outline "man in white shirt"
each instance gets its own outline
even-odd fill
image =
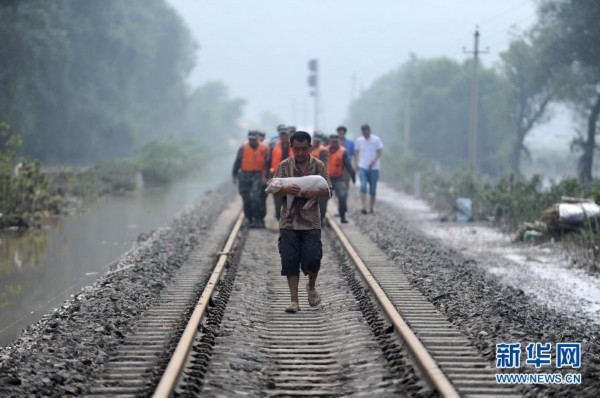
[[[369,184],[370,203],[369,212],[373,213],[376,195],[376,188],[379,175],[380,159],[382,153],[383,145],[382,141],[378,136],[371,134],[371,130],[368,124],[361,125],[362,136],[357,139],[355,143],[355,162],[358,167],[360,180],[360,195],[362,207],[361,213],[367,214],[366,202],[367,186]]]

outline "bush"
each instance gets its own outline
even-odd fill
[[[93,171],[97,179],[100,183],[100,194],[109,193],[128,192],[135,191],[136,187],[136,178],[138,171],[138,167],[133,160],[112,160],[102,162],[95,166]]]
[[[43,216],[43,212],[51,207],[55,199],[49,192],[49,183],[45,175],[41,170],[41,165],[39,161],[27,161],[17,156],[17,151],[21,144],[20,136],[10,134],[8,125],[0,122],[0,228],[15,227],[28,227],[39,223]]]
[[[169,140],[170,141],[152,141],[144,145],[140,150],[138,154],[138,164],[143,176],[144,184],[148,186],[159,186],[169,184],[174,180],[185,176],[199,167],[202,161],[206,161],[208,154],[206,150],[191,142],[181,143]]]
[[[511,174],[495,181],[483,175],[474,175],[465,169],[449,170],[441,167],[434,162],[414,155],[393,156],[389,153],[385,159],[389,172],[385,174],[387,179],[405,191],[414,192],[414,176],[417,171],[420,175],[422,196],[441,212],[456,211],[456,200],[459,196],[472,198],[474,219],[492,219],[503,229],[513,231],[523,222],[531,222],[539,218],[541,211],[560,201],[563,196],[592,198],[598,203],[600,199],[600,184],[596,183],[583,187],[576,178],[569,178],[556,183],[548,182],[549,187],[544,187],[542,178],[536,175],[528,179],[520,179]],[[399,153],[392,148],[391,153]]]

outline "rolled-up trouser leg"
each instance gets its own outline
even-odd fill
[[[238,190],[242,198],[243,204],[244,215],[248,220],[252,221],[252,211],[250,197],[250,193],[251,189],[252,181],[250,174],[245,172],[240,172],[238,178]]]

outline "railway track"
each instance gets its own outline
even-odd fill
[[[302,277],[300,285],[300,313],[287,315],[283,309],[290,303],[286,279],[280,275],[276,224],[270,223],[268,229],[245,229],[235,209],[236,205],[221,215],[213,241],[194,256],[175,281],[175,296],[169,294],[163,314],[169,314],[171,324],[178,315],[167,305],[180,306],[191,293],[180,291],[177,280],[186,281],[184,285],[204,288],[184,332],[169,335],[161,329],[161,319],[148,320],[147,331],[140,331],[141,340],[132,339],[132,345],[122,349],[107,368],[107,376],[89,393],[99,395],[210,396],[390,396],[394,395],[459,397],[519,397],[518,390],[495,384],[493,364],[481,357],[462,333],[455,328],[417,291],[413,289],[397,267],[351,223],[340,227],[333,217],[327,216],[331,227],[323,234],[324,256],[317,286],[322,299],[320,307],[309,307]],[[217,242],[226,242],[217,257],[208,257],[214,266],[210,279],[206,279],[206,259],[201,260]],[[180,336],[180,340],[156,388],[157,375],[165,368],[164,345]],[[132,355],[128,351],[131,347],[140,348],[138,354]],[[185,275],[195,270],[194,281]],[[428,388],[418,381],[423,378],[427,380]],[[179,303],[170,302],[179,297]],[[161,314],[160,309],[150,313]]]

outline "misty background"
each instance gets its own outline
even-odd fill
[[[249,2],[241,0],[218,1],[167,0],[181,15],[200,45],[197,64],[190,76],[190,82],[197,85],[214,80],[226,81],[233,96],[245,98],[244,118],[251,126],[276,117],[278,121],[309,127],[313,124],[313,102],[307,84],[307,61],[313,57],[320,61],[321,107],[320,127],[326,131],[333,131],[337,125],[347,121],[349,103],[378,78],[408,60],[412,52],[422,59],[445,56],[459,61],[471,58],[462,49],[472,50],[475,25],[480,27],[482,50],[490,49],[479,61],[490,67],[499,61],[499,53],[506,50],[512,37],[532,25],[536,19],[536,2],[531,0],[492,1],[462,0],[454,1],[336,0],[314,1],[291,0],[283,1],[260,0]],[[557,112],[554,122],[538,128],[532,136],[534,143],[545,148],[563,149],[573,134],[566,129],[570,118],[562,112]],[[357,137],[359,126],[350,126],[352,136]],[[272,132],[275,126],[268,126]]]
[[[249,129],[258,128],[273,136],[277,123],[291,124],[313,132],[313,102],[307,80],[309,59],[319,60],[320,115],[318,128],[329,134],[340,124],[348,125],[350,138],[357,138],[359,125],[368,122],[393,152],[409,152],[454,168],[466,167],[471,94],[473,34],[477,25],[480,32],[478,135],[477,153],[482,165],[477,170],[494,177],[513,171],[525,176],[548,169],[547,164],[554,162],[553,178],[579,173],[583,181],[591,180],[595,140],[587,131],[594,131],[596,118],[586,124],[588,114],[593,115],[595,62],[584,59],[589,48],[586,29],[571,29],[588,15],[595,16],[594,2],[587,4],[546,0],[478,1],[474,0],[405,2],[389,0],[367,2],[355,0],[220,1],[156,0],[119,2],[115,0],[82,2],[69,0],[19,2],[11,0],[0,3],[0,32],[4,39],[0,45],[0,118],[5,136],[18,136],[13,145],[21,154],[52,166],[66,163],[88,165],[109,159],[139,157],[147,163],[158,157],[178,158],[181,151],[211,153],[222,148],[234,149]],[[405,126],[410,124],[410,141],[402,142]],[[158,167],[167,168],[171,160],[166,160]],[[180,163],[179,170],[190,168]]]
[[[360,124],[368,122],[385,143],[381,177],[396,188],[426,198],[442,211],[453,211],[457,197],[472,197],[474,217],[515,228],[521,223],[537,220],[540,211],[566,196],[587,197],[600,203],[596,141],[600,116],[600,1],[594,0],[435,0],[415,1],[385,0],[220,0],[0,0],[0,277],[0,332],[16,333],[29,315],[49,305],[53,299],[83,283],[72,270],[101,272],[108,261],[134,242],[138,234],[163,225],[173,214],[215,185],[229,180],[234,153],[250,129],[260,129],[273,136],[278,123],[292,124],[313,133],[313,99],[310,95],[308,60],[318,59],[321,103],[319,128],[328,134],[344,123],[351,138],[357,138]],[[479,81],[477,163],[468,160],[472,81]],[[479,25],[481,54],[477,79],[473,80],[473,33]],[[598,257],[598,234],[585,242]],[[111,258],[88,255],[100,251]]]

